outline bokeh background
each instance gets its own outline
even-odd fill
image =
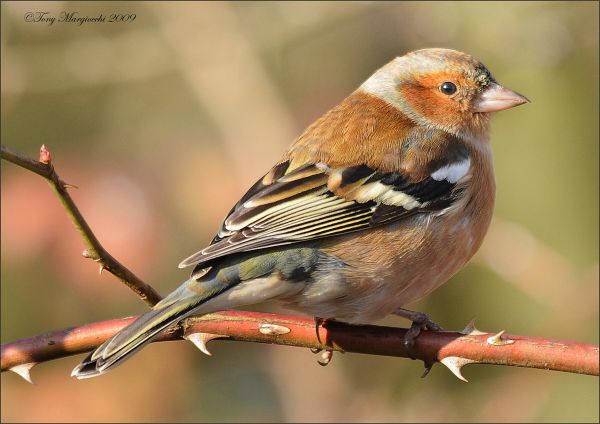
[[[498,189],[495,217],[485,243],[470,265],[440,289],[414,306],[450,329],[461,329],[474,316],[480,329],[598,343],[598,2],[214,2],[206,3],[80,2],[1,2],[1,142],[35,158],[42,142],[49,146],[62,179],[79,187],[70,191],[99,238],[111,253],[165,295],[188,276],[176,267],[180,260],[209,242],[231,205],[282,153],[303,128],[351,92],[378,67],[409,50],[436,46],[465,50],[484,62],[500,82],[528,96],[533,103],[497,115],[492,126]],[[470,383],[464,384],[439,365],[423,380],[421,362],[375,356],[337,355],[326,369],[316,365],[316,357],[305,349],[214,341],[209,359],[188,343],[160,343],[147,348],[116,371],[96,380],[76,381],[68,376],[81,357],[71,357],[34,367],[32,374],[37,385],[31,386],[12,373],[1,374],[1,418],[3,422],[44,421],[173,421],[492,422],[598,422],[598,378],[508,367],[470,366],[463,371]],[[1,176],[1,342],[69,326],[144,312],[146,306],[109,273],[98,274],[96,264],[80,256],[83,245],[56,198],[42,178],[2,161]],[[93,17],[101,13],[136,13],[133,23],[30,23],[23,18],[27,12],[46,11],[57,18],[63,10]],[[284,312],[275,305],[260,305],[251,309]],[[382,324],[407,325],[401,318],[388,318]]]

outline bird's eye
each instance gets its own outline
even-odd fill
[[[441,84],[439,88],[442,93],[446,95],[452,95],[456,93],[457,92],[457,88],[455,84],[451,82],[445,82]]]

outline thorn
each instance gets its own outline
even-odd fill
[[[468,364],[477,362],[477,361],[465,358],[454,356],[443,358],[440,362],[444,365],[459,379],[465,382],[469,381],[462,375],[461,370],[462,367]]]
[[[101,275],[103,270],[105,269],[105,268],[104,264],[100,264],[99,267],[99,275]]]
[[[79,189],[79,187],[75,185],[61,181],[61,186],[65,189],[73,188],[78,189]]]
[[[28,363],[15,366],[11,368],[10,367],[10,371],[13,371],[25,380],[31,384],[34,384],[30,374],[30,370],[37,364],[34,362],[30,362],[32,363]]]
[[[51,156],[50,152],[45,145],[44,143],[40,148],[39,155],[39,162],[43,163],[47,165],[51,163]]]
[[[259,325],[259,332],[266,335],[281,335],[289,333],[291,331],[290,328],[283,326],[275,324],[271,324],[265,323]]]
[[[486,339],[487,344],[491,345],[500,346],[509,344],[513,344],[516,340],[506,339],[502,337],[505,332],[505,330],[503,330],[496,334]]]
[[[421,378],[425,378],[428,375],[432,368],[434,364],[434,362],[425,362],[424,360],[424,365],[425,369],[422,375],[421,374]]]
[[[185,336],[184,335],[184,339],[191,341],[200,351],[209,356],[212,356],[206,345],[210,341],[214,339],[221,338],[228,338],[229,336],[217,334],[203,333],[193,333]]]
[[[475,319],[477,318],[473,318],[467,325],[460,333],[466,335],[471,335],[473,336],[486,334],[488,333],[482,332],[475,327]]]

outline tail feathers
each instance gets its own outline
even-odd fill
[[[219,264],[219,268],[212,268],[200,278],[195,274],[178,288],[147,312],[102,345],[73,370],[72,376],[82,379],[101,375],[124,361],[155,338],[162,331],[190,315],[197,313],[205,314],[218,309],[222,309],[255,303],[269,299],[296,293],[305,286],[296,282],[282,280],[279,275],[289,272],[289,266],[298,260],[299,249],[275,251],[258,260],[250,254],[230,258]],[[238,288],[229,295],[220,299],[221,295],[234,287]],[[310,262],[306,269],[315,265]],[[309,258],[319,257],[314,254]],[[195,343],[203,350],[201,345]]]
[[[142,316],[108,340],[82,361],[72,372],[71,376],[81,379],[99,376],[120,364],[147,344],[163,330],[177,323],[205,300],[200,297],[182,299],[163,308],[151,310]]]

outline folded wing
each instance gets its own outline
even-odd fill
[[[181,262],[180,267],[195,265],[195,270],[209,266],[215,259],[239,252],[267,248],[349,233],[403,219],[416,213],[446,209],[459,198],[468,180],[469,161],[468,156],[455,163],[445,164],[422,181],[412,182],[399,172],[381,173],[365,165],[340,168],[330,168],[322,164],[311,164],[289,171],[289,162],[283,162],[275,167],[255,184],[229,213],[212,244]]]

